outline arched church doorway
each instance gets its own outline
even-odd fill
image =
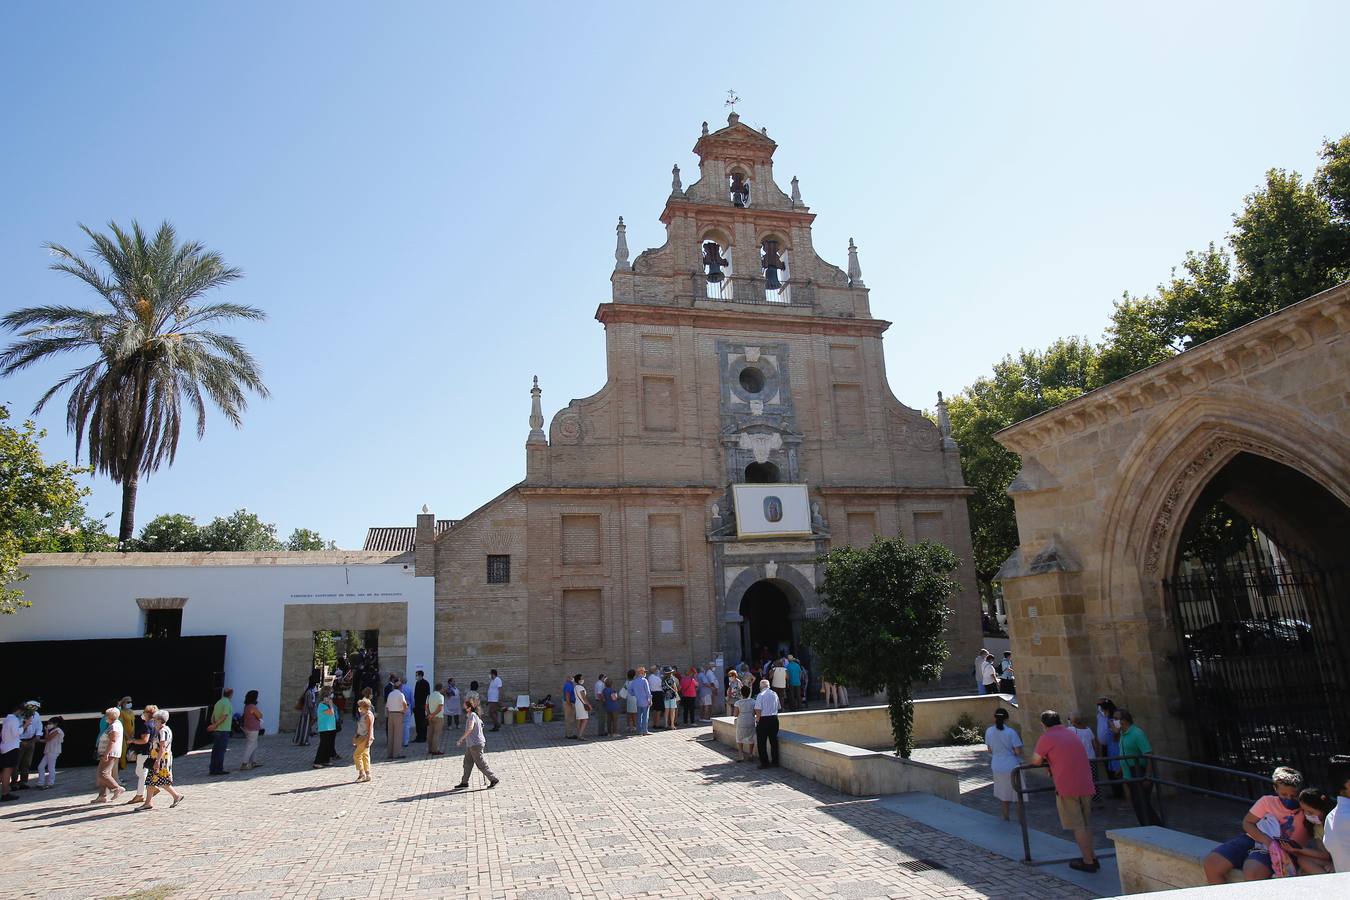
[[[1346,704],[1344,648],[1350,645],[1350,583],[1343,549],[1350,545],[1350,509],[1321,485],[1296,470],[1263,457],[1242,452],[1220,470],[1204,489],[1182,528],[1172,574],[1163,584],[1182,651],[1174,657],[1185,706],[1183,713],[1195,758],[1227,767],[1265,773],[1280,764],[1293,765],[1311,779],[1321,779],[1330,756],[1350,744],[1350,704]]]
[[[783,588],[770,580],[761,580],[751,585],[743,596],[740,607],[743,624],[742,646],[758,661],[762,650],[774,655],[783,647],[794,648],[796,644],[791,600]]]

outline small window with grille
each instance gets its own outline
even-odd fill
[[[492,584],[505,584],[510,583],[510,555],[487,555],[487,583]]]

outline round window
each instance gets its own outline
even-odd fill
[[[752,367],[747,367],[741,370],[739,377],[739,382],[741,386],[747,393],[754,394],[758,394],[763,391],[765,384],[765,376],[759,369]]]

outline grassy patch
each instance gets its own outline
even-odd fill
[[[180,889],[178,885],[160,885],[152,888],[141,890],[126,894],[104,898],[104,900],[165,900]]]

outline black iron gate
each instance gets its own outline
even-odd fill
[[[1323,569],[1275,545],[1263,531],[1253,528],[1251,538],[1241,550],[1218,563],[1187,562],[1164,586],[1182,652],[1176,658],[1185,718],[1195,760],[1255,772],[1269,771],[1279,765],[1293,765],[1315,784],[1324,779],[1329,756],[1350,748],[1350,595],[1347,569]]]

